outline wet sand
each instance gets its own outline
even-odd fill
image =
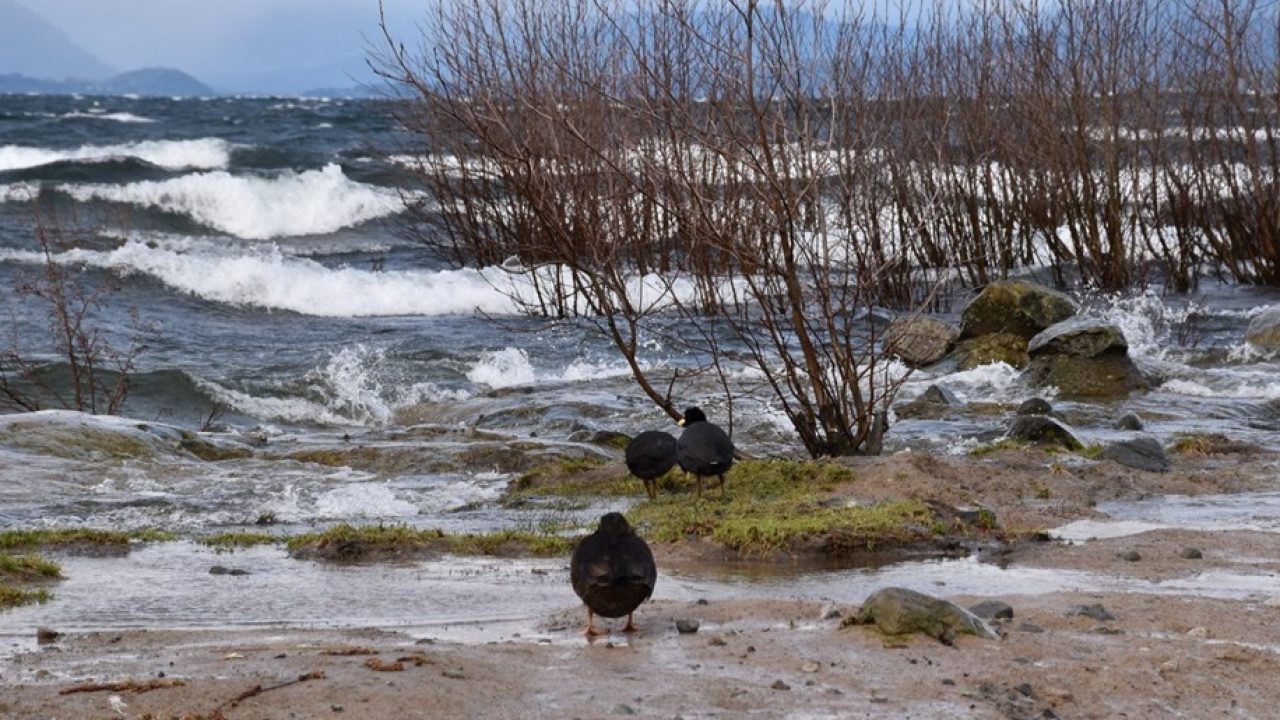
[[[1280,707],[1280,534],[1243,529],[1166,529],[1082,542],[1023,543],[992,555],[991,561],[1021,567],[1087,571],[1148,587],[1148,591],[1005,593],[998,596],[952,595],[941,579],[931,593],[966,606],[990,598],[1011,604],[1015,617],[997,624],[1004,637],[996,642],[961,635],[951,647],[925,636],[887,637],[865,626],[841,627],[857,608],[780,597],[764,599],[671,600],[656,596],[636,614],[642,631],[630,637],[616,632],[591,642],[582,636],[583,612],[573,603],[546,615],[522,636],[426,641],[395,631],[275,629],[121,631],[66,635],[0,663],[0,718],[168,718],[637,717],[1116,718],[1268,718]],[[901,457],[866,460],[859,471],[860,495],[909,491],[926,477],[995,510],[1004,518],[1033,524],[1097,518],[1096,502],[1174,492],[1195,494],[1275,488],[1278,476],[1274,455],[1180,458],[1170,474],[1137,473],[1108,463],[1062,468],[1035,453],[1012,453],[992,459]],[[181,683],[140,692],[136,688],[63,694],[83,681]],[[681,567],[693,561],[677,548],[660,548],[659,562]],[[683,617],[700,621],[698,633],[680,635],[674,624]],[[1047,483],[1034,502],[1015,481]],[[1110,618],[1073,614],[1073,609],[1100,604]],[[1215,596],[1215,586],[1237,588],[1228,596]],[[1185,548],[1199,548],[1201,558],[1184,557]]]

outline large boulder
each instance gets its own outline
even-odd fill
[[[1265,348],[1280,348],[1280,306],[1271,306],[1252,319],[1246,331],[1245,336],[1246,341],[1254,345]]]
[[[1073,316],[1077,311],[1077,305],[1066,295],[1034,283],[1021,280],[1006,280],[989,283],[962,311],[961,339],[972,338],[995,333],[1011,333],[1027,340],[1050,326]]]
[[[1064,398],[1098,398],[1121,397],[1133,390],[1150,388],[1151,382],[1136,366],[1128,355],[1127,341],[1117,327],[1097,319],[1075,318],[1053,325],[1032,338],[1028,345],[1031,381],[1038,386],[1051,385],[1057,387]]]
[[[1038,445],[1059,446],[1074,451],[1084,448],[1083,444],[1069,425],[1055,418],[1044,415],[1027,414],[1016,416],[1006,435],[1008,438]]]
[[[957,634],[964,633],[987,639],[999,639],[998,633],[982,619],[953,603],[912,590],[899,587],[890,587],[876,591],[864,603],[855,619],[848,624],[874,624],[886,635],[898,635],[921,632],[949,645]]]
[[[968,370],[983,365],[999,362],[1003,362],[1016,369],[1024,369],[1030,363],[1027,351],[1027,340],[1021,336],[1013,333],[1000,332],[962,341],[957,347],[958,370]]]
[[[895,319],[886,330],[885,341],[886,349],[905,363],[913,367],[921,367],[941,360],[951,348],[959,336],[959,329],[950,324],[932,317],[917,315]]]
[[[1170,469],[1171,464],[1163,447],[1157,439],[1147,436],[1117,441],[1105,448],[1098,456],[1100,460],[1110,460],[1127,467],[1153,472],[1165,472]]]

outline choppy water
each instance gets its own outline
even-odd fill
[[[90,285],[108,268],[123,273],[123,283],[97,321],[114,343],[125,344],[130,308],[160,329],[140,363],[118,432],[140,432],[150,444],[163,424],[195,429],[218,406],[215,439],[286,453],[300,449],[354,444],[413,450],[423,462],[390,470],[331,468],[268,457],[209,464],[163,448],[142,458],[54,452],[33,437],[53,438],[71,420],[57,414],[0,442],[0,526],[160,527],[189,535],[245,526],[268,512],[290,530],[339,522],[400,522],[458,530],[481,530],[565,519],[536,510],[506,510],[492,503],[512,473],[481,462],[461,462],[472,429],[573,448],[568,435],[580,427],[635,432],[665,423],[632,386],[625,366],[585,323],[522,319],[494,284],[510,281],[499,269],[455,270],[395,233],[402,170],[384,150],[398,147],[397,130],[376,102],[342,100],[97,98],[0,96],[0,310],[5,316],[4,341],[42,337],[45,320],[36,301],[19,298],[12,288],[40,268],[29,201],[34,197],[66,224],[95,229],[85,244],[54,256]],[[1162,385],[1115,407],[1062,402],[1090,441],[1119,437],[1108,421],[1127,409],[1148,417],[1148,431],[1166,440],[1178,432],[1210,431],[1280,449],[1280,357],[1251,349],[1241,341],[1245,324],[1260,308],[1280,301],[1277,291],[1207,283],[1196,298],[1163,297],[1154,291],[1120,298],[1082,297],[1091,309],[1123,327],[1135,359],[1166,378]],[[965,400],[1013,403],[1038,394],[1006,366],[989,366],[965,372],[937,368],[914,374],[901,396],[905,400],[936,381]],[[163,586],[168,553],[196,552],[170,548],[119,561],[74,561],[54,606],[24,610],[0,619],[6,625],[80,604],[78,578],[130,577]],[[942,421],[903,420],[891,429],[887,446],[961,452],[1000,420],[976,417]],[[749,450],[770,453],[797,449],[780,411],[766,401],[736,405],[735,440]],[[287,587],[368,582],[361,570],[350,576],[282,562],[264,550],[247,558],[281,565],[266,578],[288,577]],[[654,368],[690,366],[694,361],[655,341],[643,347],[640,361]],[[694,386],[685,400],[718,410],[714,387]],[[392,595],[359,621],[401,621],[377,608],[395,605]],[[27,357],[53,359],[49,348],[19,340]],[[313,617],[281,610],[255,617],[254,622]],[[201,615],[194,598],[177,611],[180,623]],[[208,617],[234,617],[232,607]]]

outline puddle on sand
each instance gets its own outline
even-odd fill
[[[0,653],[12,652],[32,643],[36,627],[46,626],[66,632],[133,629],[372,628],[400,630],[410,636],[470,642],[518,638],[528,641],[556,639],[541,626],[551,613],[581,607],[569,584],[565,561],[479,558],[447,558],[403,564],[333,565],[292,559],[279,547],[260,547],[222,555],[188,541],[145,545],[120,558],[57,557],[67,578],[53,587],[54,598],[47,604],[17,608],[0,615]],[[659,578],[654,600],[792,599],[857,604],[880,587],[902,586],[937,595],[1005,596],[1080,591],[1121,591],[1254,598],[1275,582],[1274,576],[1210,575],[1156,584],[1067,570],[997,566],[970,558],[902,562],[888,566],[780,575],[665,572]],[[249,572],[242,576],[209,574],[214,564]]]
[[[1051,532],[1054,537],[1064,540],[1081,541],[1122,537],[1165,528],[1208,531],[1245,530],[1280,533],[1280,492],[1255,492],[1251,493],[1193,496],[1172,495],[1137,501],[1099,503],[1095,508],[1111,517],[1105,520],[1081,520],[1064,525]]]

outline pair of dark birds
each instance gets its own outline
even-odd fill
[[[624,632],[634,632],[633,611],[651,595],[656,581],[656,567],[652,553],[645,541],[636,534],[623,515],[612,512],[603,516],[596,531],[578,543],[571,558],[571,582],[576,593],[588,607],[587,636],[599,634],[594,625],[594,615],[610,618],[628,617]],[[701,409],[694,407],[685,410],[682,424],[685,428],[679,440],[662,431],[646,431],[632,440],[626,451],[626,462],[630,472],[643,480],[650,500],[656,498],[656,480],[677,464],[697,477],[698,493],[701,497],[704,476],[716,476],[724,493],[724,475],[733,463],[733,445],[727,434],[719,427],[709,422]]]
[[[629,471],[643,481],[649,499],[656,499],[656,481],[678,463],[685,472],[695,475],[699,498],[703,490],[703,477],[717,477],[722,495],[724,491],[724,476],[733,463],[734,449],[732,441],[722,428],[708,421],[704,412],[698,406],[686,409],[681,425],[685,428],[678,440],[665,431],[653,430],[640,433],[628,445],[625,458]]]

